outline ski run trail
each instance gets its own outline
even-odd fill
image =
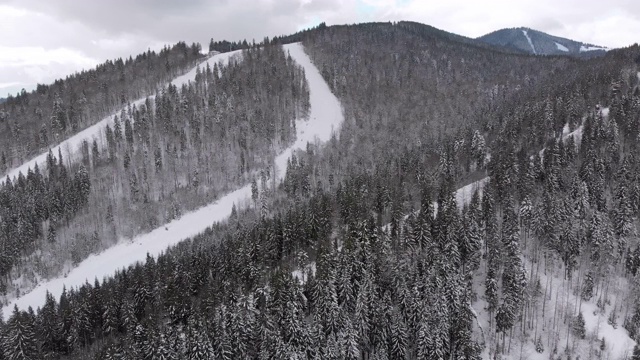
[[[527,30],[522,30],[523,35],[525,36],[532,50],[534,55],[537,55],[537,52],[533,44],[531,39],[528,34]]]
[[[74,159],[80,152],[79,150],[84,140],[86,140],[90,143],[95,139],[99,139],[98,143],[101,144],[104,136],[104,130],[107,125],[113,126],[114,122],[114,116],[120,114],[121,110],[126,109],[129,105],[127,105],[101,120],[95,124],[71,136],[52,148],[55,157],[58,155],[58,148],[62,151],[64,157],[66,154],[68,160]],[[231,59],[239,59],[241,55],[241,50],[214,55],[188,72],[176,78],[169,83],[179,88],[183,85],[195,80],[196,71],[199,66],[203,70],[208,64],[212,67],[218,63],[228,64]],[[25,177],[29,168],[33,169],[37,163],[41,170],[45,165],[48,151],[35,157],[16,168],[9,170],[6,175],[11,179],[17,178],[20,171]],[[131,107],[135,106],[138,107],[146,102],[147,98],[154,99],[155,94],[139,99],[130,103]],[[0,186],[4,183],[5,175],[0,182]]]
[[[57,298],[61,295],[64,288],[70,289],[81,286],[85,283],[111,276],[117,271],[139,262],[145,261],[147,254],[156,257],[170,247],[199,234],[214,223],[225,220],[230,214],[234,204],[248,203],[251,195],[251,186],[249,184],[224,196],[213,203],[191,212],[148,233],[137,236],[130,240],[122,240],[116,245],[97,254],[89,256],[65,276],[41,282],[29,292],[18,298],[10,299],[8,305],[1,310],[7,320],[15,305],[22,310],[35,309],[44,305],[45,297],[47,291]],[[297,141],[284,151],[275,159],[277,179],[283,179],[287,161],[294,150],[305,149],[307,143],[317,141],[326,142],[337,131],[344,118],[340,102],[332,93],[319,72],[305,52],[301,43],[284,45],[284,49],[303,68],[309,85],[311,109],[308,120],[302,119],[296,120]],[[74,151],[80,146],[83,140],[96,136],[101,136],[101,130],[114,121],[111,115],[97,124],[75,135],[62,143],[63,150]],[[45,161],[47,154],[43,154],[11,171],[10,176],[16,176],[19,170],[26,174],[27,168]],[[211,65],[221,61],[226,62],[241,52],[231,52],[213,56],[207,61]],[[195,79],[195,68],[188,73],[175,79],[172,83],[179,86]],[[146,100],[141,98],[133,104],[141,104]]]

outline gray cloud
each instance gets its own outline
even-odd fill
[[[95,0],[87,1],[65,0],[0,0],[0,33],[12,35],[0,38],[0,49],[12,49],[11,53],[19,59],[36,51],[40,60],[30,64],[16,65],[17,60],[0,57],[0,95],[8,89],[13,91],[24,85],[28,89],[38,82],[47,82],[109,59],[137,54],[149,48],[157,50],[164,45],[180,41],[199,42],[206,48],[210,38],[218,39],[260,41],[263,37],[287,34],[323,20],[332,25],[365,21],[413,20],[429,24],[445,30],[474,37],[505,27],[526,26],[560,36],[611,47],[623,46],[638,41],[640,30],[640,2],[633,0],[610,0],[605,7],[600,0],[524,0],[516,2],[509,0],[486,0],[478,3],[465,0],[452,0],[437,2],[418,0],[122,0]]]
[[[0,3],[28,9],[36,13],[45,14],[58,21],[80,27],[90,28],[92,34],[110,38],[116,38],[129,35],[154,41],[175,42],[180,40],[204,42],[210,38],[249,39],[277,35],[295,30],[308,13],[325,10],[338,2],[313,1],[305,4],[298,0],[244,1],[215,0],[211,1],[201,0],[178,1],[172,0],[142,0],[138,1],[114,0],[77,1],[73,0],[1,0]],[[71,38],[65,35],[64,39]]]

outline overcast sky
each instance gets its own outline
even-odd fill
[[[137,54],[150,48],[154,50],[178,41],[199,42],[206,48],[210,38],[234,40],[244,39],[260,41],[266,36],[288,34],[324,21],[329,25],[373,21],[413,20],[466,36],[476,37],[501,28],[525,26],[555,35],[609,47],[620,47],[638,42],[640,37],[640,1],[634,0],[427,0],[83,0],[0,0],[0,97],[25,89],[32,90],[37,83],[48,83],[82,69],[90,68],[105,60]]]

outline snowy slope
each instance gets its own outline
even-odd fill
[[[607,48],[595,46],[588,46],[582,45],[579,50],[581,52],[593,51],[600,50],[608,50]]]
[[[61,149],[64,156],[68,159],[73,159],[75,154],[80,153],[78,151],[84,140],[91,142],[95,138],[101,138],[103,131],[107,125],[113,125],[115,115],[120,113],[122,109],[104,118],[97,123],[77,133],[63,141],[52,149],[54,153],[57,157],[58,149]],[[45,165],[48,152],[45,152],[11,170],[6,174],[12,179],[17,176],[21,171],[25,176],[29,168],[33,169],[36,163],[42,169]],[[215,55],[198,65],[204,68],[208,62],[212,67],[214,63],[222,62],[227,63],[231,57],[239,55],[241,51],[237,51]],[[185,74],[175,79],[170,83],[179,87],[189,82],[195,80],[197,66]],[[131,105],[139,106],[145,102],[146,98],[141,98],[131,103]],[[149,98],[153,99],[156,95],[151,95]],[[4,181],[5,177],[0,182],[0,186]]]
[[[482,191],[485,185],[489,181],[490,177],[486,177],[460,188],[455,192],[455,196],[456,202],[459,208],[461,208],[470,203],[472,197],[476,190],[478,190],[480,195],[482,195]]]
[[[596,303],[601,294],[597,294],[589,301],[580,301],[575,283],[568,283],[564,277],[564,269],[557,265],[548,272],[536,272],[543,287],[542,293],[547,293],[547,301],[545,325],[538,328],[537,334],[541,336],[544,343],[545,349],[542,353],[536,353],[533,336],[535,331],[528,328],[524,342],[520,335],[514,336],[512,350],[509,354],[502,354],[502,360],[520,359],[543,360],[551,358],[551,345],[557,342],[559,354],[563,351],[568,341],[575,358],[598,358],[593,354],[589,354],[590,348],[598,347],[600,339],[605,338],[607,346],[601,357],[610,360],[628,359],[633,350],[635,343],[621,325],[622,317],[618,313],[618,325],[615,327],[607,323],[608,316],[611,311],[611,304],[620,306],[616,295],[629,286],[625,279],[619,278],[609,284],[612,288],[609,295],[610,304],[606,306],[606,310],[602,311],[597,307]],[[567,338],[568,325],[562,324],[558,333],[549,330],[553,325],[552,321],[553,315],[557,311],[558,317],[567,315],[576,316],[578,311],[582,312],[585,320],[586,339],[577,339],[570,330]],[[484,289],[485,267],[481,266],[480,271],[474,275],[474,287],[481,295],[473,305],[477,311],[479,322],[484,328],[488,328],[489,318],[483,293]],[[566,124],[562,132],[562,138],[565,142],[572,136],[579,145],[583,131],[583,124],[576,128],[573,132],[569,132],[569,125]],[[495,333],[490,333],[491,341],[482,353],[483,359],[493,359],[491,352],[495,346]],[[530,261],[531,254],[524,254],[523,259],[528,282],[533,280],[528,277],[532,269],[537,267]],[[608,107],[600,108],[599,114],[607,119],[611,110]],[[541,303],[543,295],[537,300]],[[545,151],[541,149],[540,156]]]
[[[570,50],[567,47],[559,43],[555,42],[555,44],[558,50],[565,52],[567,52]]]
[[[64,286],[68,288],[80,286],[87,281],[92,282],[96,277],[100,280],[106,276],[112,275],[117,270],[145,260],[147,253],[153,256],[159,255],[169,247],[200,233],[215,222],[222,221],[229,216],[234,203],[248,202],[251,195],[251,187],[247,185],[220,198],[216,202],[189,213],[180,218],[158,228],[149,233],[138,236],[129,241],[123,241],[99,254],[91,256],[82,262],[65,277],[43,282],[34,289],[20,298],[11,300],[3,310],[4,315],[7,319],[15,304],[21,309],[26,309],[30,306],[35,309],[44,303],[46,291],[59,298]],[[331,137],[332,131],[336,131],[343,119],[341,106],[338,100],[331,92],[318,71],[304,52],[301,44],[293,44],[285,47],[297,63],[304,67],[310,89],[311,105],[309,120],[298,120],[296,124],[299,137],[295,144],[278,156],[279,171],[286,169],[286,162],[293,150],[301,148],[314,139],[325,141]],[[191,79],[188,74],[175,80],[187,82]],[[279,179],[284,175],[279,173]]]
[[[623,278],[613,282],[609,297],[611,305],[607,305],[605,311],[601,311],[595,304],[602,294],[597,294],[588,301],[580,301],[577,282],[568,282],[564,277],[564,271],[559,262],[546,271],[535,271],[536,265],[531,262],[530,255],[523,255],[523,261],[528,278],[533,266],[535,274],[539,277],[542,288],[536,306],[538,312],[537,331],[533,328],[527,328],[525,338],[520,334],[521,326],[517,322],[510,353],[502,355],[501,359],[506,360],[528,359],[535,360],[550,360],[555,345],[559,354],[563,353],[568,344],[575,359],[599,358],[593,353],[589,354],[593,348],[599,347],[600,339],[605,338],[607,346],[602,355],[602,359],[620,360],[629,358],[635,344],[621,324],[623,320],[619,313],[616,328],[606,322],[613,305],[618,304],[617,294],[623,287],[629,286]],[[482,264],[479,273],[474,275],[474,288],[481,295],[474,304],[479,319],[484,328],[489,327],[489,315],[484,297],[484,281],[486,275]],[[586,335],[585,339],[578,339],[570,329],[571,321],[563,322],[563,317],[568,316],[573,319],[580,312],[584,315]],[[495,321],[493,331],[488,334],[490,338],[482,355],[482,359],[492,359],[496,343]],[[536,333],[540,336],[545,350],[541,353],[535,351],[534,337]],[[546,293],[546,303],[543,320],[540,318]],[[554,313],[557,320],[554,332]]]
[[[223,220],[230,215],[233,204],[251,196],[250,186],[246,186],[223,197],[214,203],[183,216],[146,234],[138,236],[130,241],[122,241],[117,245],[106,250],[99,254],[90,256],[83,261],[66,276],[43,282],[30,292],[17,299],[13,299],[3,311],[6,320],[11,313],[14,304],[25,310],[30,306],[35,309],[44,304],[46,290],[57,298],[61,295],[64,285],[68,288],[80,286],[88,280],[91,284],[96,277],[100,280],[106,276],[113,275],[115,271],[145,260],[147,253],[156,257],[170,246],[176,244],[185,239],[196,235],[215,222]]]
[[[529,44],[530,45],[533,52],[533,54],[537,54],[536,50],[531,39],[528,34],[527,30],[524,30],[523,28],[522,32],[523,34],[526,38]]]
[[[287,162],[293,151],[306,148],[307,143],[311,143],[317,140],[323,142],[329,141],[333,133],[337,131],[340,125],[344,119],[341,106],[338,100],[332,93],[318,70],[312,63],[310,59],[305,53],[301,43],[284,45],[285,52],[288,52],[295,61],[304,68],[306,77],[309,84],[310,94],[311,113],[308,121],[296,121],[296,142],[277,157],[275,161],[276,167],[276,178],[279,180],[283,178],[286,170]]]

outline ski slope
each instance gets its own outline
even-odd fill
[[[103,131],[107,125],[113,126],[114,122],[114,117],[127,107],[123,107],[95,124],[73,135],[52,148],[55,156],[57,156],[59,148],[67,159],[75,160],[76,155],[80,153],[79,150],[84,140],[92,142],[94,138],[103,138]],[[185,74],[174,79],[170,83],[178,87],[195,80],[196,71],[198,67],[204,68],[208,64],[211,66],[216,63],[221,62],[227,64],[229,59],[237,57],[242,51],[236,51],[214,55]],[[48,151],[37,156],[10,171],[6,174],[12,179],[16,178],[20,172],[25,176],[29,168],[33,169],[36,163],[42,170],[45,165]],[[130,105],[138,107],[146,101],[147,97],[133,101]],[[4,182],[5,176],[0,181],[1,186]],[[152,95],[147,98],[154,99],[156,95]]]
[[[284,45],[284,51],[289,53],[298,64],[304,68],[307,81],[309,85],[311,112],[308,121],[296,121],[296,141],[292,146],[288,148],[275,159],[276,170],[275,172],[277,181],[283,179],[286,171],[287,161],[291,156],[293,151],[305,149],[307,144],[316,141],[325,142],[330,140],[333,133],[337,131],[343,120],[344,120],[341,105],[336,97],[332,94],[330,89],[318,70],[312,63],[310,58],[306,55],[302,46],[299,42],[292,44]]]
[[[522,32],[523,34],[526,38],[533,52],[533,54],[537,55],[537,52],[530,37],[529,36],[527,30],[524,30],[523,28]]]
[[[570,50],[567,47],[559,43],[555,42],[555,44],[557,48],[560,51],[567,52]]]
[[[2,309],[5,319],[9,317],[15,304],[20,309],[25,310],[29,307],[35,309],[43,305],[47,291],[57,298],[61,295],[64,287],[71,288],[81,286],[88,280],[91,284],[95,278],[102,279],[107,276],[113,275],[115,271],[145,260],[147,255],[158,256],[168,248],[202,232],[214,223],[225,220],[231,213],[234,203],[248,202],[251,195],[251,186],[247,185],[220,198],[216,202],[189,213],[148,233],[136,237],[129,241],[123,241],[99,254],[90,256],[68,273],[66,277],[57,278],[42,283],[21,297],[10,301],[8,305]],[[331,136],[332,132],[337,130],[343,119],[341,104],[323,80],[317,68],[313,65],[300,44],[285,45],[285,51],[289,51],[293,59],[304,68],[309,86],[311,107],[308,121],[300,119],[295,122],[299,136],[294,144],[277,157],[279,178],[283,178],[288,158],[295,149],[303,148],[307,142],[316,140],[327,141]],[[195,70],[175,80],[180,82],[192,80],[195,74]],[[218,61],[224,58],[214,56],[210,61]],[[225,59],[227,60],[234,54],[228,53]]]

